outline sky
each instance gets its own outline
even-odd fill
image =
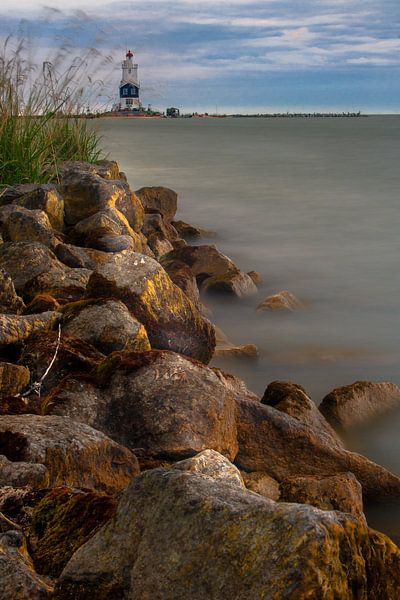
[[[359,111],[366,113],[400,113],[400,0],[230,0],[124,0],[50,0],[48,5],[32,0],[0,0],[0,41],[10,34],[29,38],[29,53],[40,62],[47,59],[69,38],[68,56],[85,56],[85,49],[94,47],[110,60],[97,61],[93,76],[105,82],[100,101],[111,103],[117,93],[120,76],[120,64],[127,47],[134,49],[139,68],[142,102],[162,109],[174,105],[185,111],[214,112]]]

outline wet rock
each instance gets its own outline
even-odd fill
[[[303,308],[303,304],[292,294],[285,290],[274,295],[268,296],[264,301],[259,304],[257,308],[257,312],[274,311],[287,311],[292,312],[300,308]]]
[[[230,341],[220,328],[215,326],[216,338],[216,347],[214,353],[214,357],[239,357],[256,358],[258,355],[258,350],[256,345],[254,344],[236,345],[231,342]]]
[[[143,187],[135,192],[141,202],[146,213],[159,213],[166,223],[171,223],[177,211],[177,193],[170,189],[163,187]]]
[[[135,479],[122,495],[115,518],[110,521],[73,555],[56,584],[55,600],[95,598],[99,600],[118,598],[165,600],[223,600],[228,597],[249,600],[257,598],[314,598],[329,600],[333,598],[373,600],[395,598],[400,584],[400,551],[389,539],[368,529],[352,517],[340,513],[320,511],[310,506],[277,503],[221,481],[214,481],[201,474],[171,470],[156,469],[145,473]]]
[[[2,229],[3,238],[5,242],[39,242],[53,250],[60,242],[60,238],[54,232],[47,214],[41,210],[29,210],[22,207],[13,206],[13,210],[4,223]]]
[[[53,184],[21,184],[11,188],[7,188],[0,198],[1,205],[9,203],[31,210],[41,210],[46,213],[53,229],[57,231],[63,231],[64,225],[64,202],[55,185]]]
[[[25,305],[23,301],[16,293],[14,285],[12,279],[4,269],[0,268],[0,313],[4,314],[19,314],[24,311]]]
[[[251,278],[246,273],[240,272],[229,272],[223,275],[215,275],[206,279],[203,283],[202,288],[205,292],[217,294],[230,295],[240,299],[257,293],[257,289]]]
[[[0,454],[6,457],[17,471],[28,469],[26,463],[30,463],[33,473],[31,481],[27,476],[22,485],[30,485],[34,487],[52,487],[64,485],[80,488],[84,488],[112,494],[122,490],[134,476],[138,475],[138,465],[136,457],[127,449],[117,444],[100,432],[66,417],[27,415],[0,416]],[[5,480],[5,474],[3,469],[1,476],[4,485],[16,485],[14,471],[11,472],[10,481]]]
[[[225,457],[219,453],[213,450],[207,449],[193,457],[173,464],[173,468],[184,471],[188,471],[192,473],[199,473],[215,480],[220,480],[241,488],[245,487],[240,471]]]
[[[141,449],[142,457],[175,460],[191,456],[206,449],[213,449],[233,460],[237,451],[234,398],[229,389],[224,386],[212,370],[197,362],[171,352],[155,350],[141,354],[124,352],[112,354],[99,365],[95,379],[101,386],[74,378],[67,379],[52,393],[47,409],[51,414],[65,415],[86,423],[108,435],[119,443],[133,449]]]
[[[26,339],[32,334],[41,330],[48,330],[53,328],[61,318],[61,314],[56,312],[48,311],[48,312],[26,316],[12,315],[4,315],[0,314],[0,348],[12,344],[20,343]]]
[[[69,335],[62,329],[57,355],[49,372],[43,382],[41,391],[43,395],[47,393],[63,379],[68,373],[88,373],[104,359],[104,355],[86,341]],[[25,344],[21,355],[20,362],[29,368],[32,381],[40,381],[55,355],[58,342],[58,331],[50,331],[48,332],[39,332],[31,336]]]
[[[0,562],[1,600],[43,600],[52,598],[53,586],[40,577],[34,570],[31,560],[26,550],[24,536],[20,531],[15,531],[11,530],[0,535]]]
[[[387,382],[379,383],[375,383],[367,381],[358,381],[353,384],[335,389],[324,398],[319,408],[321,412],[329,423],[334,427],[338,429],[345,430],[355,426],[363,424],[400,407],[400,388],[396,384]]]
[[[266,473],[262,472],[253,472],[247,473],[242,471],[241,474],[246,488],[250,490],[274,501],[278,501],[280,497],[280,484]]]
[[[237,400],[238,413],[237,419],[239,450],[235,463],[239,468],[248,471],[265,471],[278,481],[297,475],[326,477],[349,471],[353,473],[362,485],[364,497],[381,502],[388,500],[398,501],[400,497],[400,478],[362,456],[345,450],[336,445],[321,431],[272,407],[247,400]]]
[[[280,381],[274,381],[268,385],[264,393],[261,402],[266,405],[272,406],[278,410],[285,413],[310,426],[314,431],[318,431],[320,435],[324,436],[327,442],[339,447],[343,449],[343,442],[321,414],[302,386],[290,382]]]
[[[304,477],[300,476],[288,478],[281,483],[281,500],[287,502],[293,502],[305,504],[309,504],[323,510],[336,510],[351,514],[366,524],[365,517],[363,511],[362,489],[360,484],[352,473],[340,473],[333,476],[324,478],[320,477]]]
[[[257,272],[255,271],[249,271],[247,274],[252,280],[255,285],[258,286],[263,282],[261,275]]]
[[[30,379],[30,372],[26,367],[6,362],[0,362],[0,396],[13,396],[18,394],[24,390],[28,386]]]
[[[145,327],[152,347],[171,350],[208,362],[211,358],[215,344],[215,335],[211,324],[202,317],[194,305],[180,289],[174,285],[160,264],[151,258],[129,251],[125,251],[117,254],[109,254],[107,261],[97,267],[96,272],[91,276],[87,288],[87,297],[105,297],[119,299],[127,306],[130,311]]]
[[[176,221],[172,221],[172,224],[178,233],[180,237],[190,240],[193,239],[197,239],[205,237],[214,237],[216,236],[215,232],[207,231],[203,229],[194,226],[186,223],[181,220]]]
[[[122,302],[114,300],[94,300],[75,304],[77,305],[66,306],[64,311],[65,319],[63,327],[63,333],[76,338],[92,345],[105,355],[112,352],[126,348],[132,351],[143,352],[151,349],[145,328],[129,312],[127,308]]]
[[[110,208],[115,208],[125,216],[130,226],[137,232],[142,228],[144,215],[143,208],[138,198],[131,191],[125,182],[118,180],[106,180],[96,174],[73,167],[63,173],[60,187],[65,203],[65,220],[68,225],[74,225],[100,211]]]
[[[75,551],[92,537],[98,529],[114,516],[116,509],[117,503],[114,497],[96,492],[85,492],[65,487],[61,487],[50,491],[37,503],[33,510],[30,529],[30,540],[33,547],[32,556],[35,567],[38,573],[57,578]]]
[[[201,305],[199,292],[195,277],[190,268],[183,261],[175,260],[160,260],[163,267],[168,274],[174,284],[178,286],[195,305],[199,310]]]

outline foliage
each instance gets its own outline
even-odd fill
[[[8,37],[0,51],[0,184],[7,185],[29,182],[41,183],[57,178],[57,164],[64,160],[80,160],[94,163],[102,157],[99,137],[85,117],[89,110],[90,93],[102,84],[98,81],[93,81],[90,76],[104,59],[96,49],[89,49],[83,52],[79,58],[71,58],[71,49],[65,47],[58,51],[51,60],[42,61],[41,67],[32,63],[29,54],[29,46],[24,39],[17,42],[14,37]]]

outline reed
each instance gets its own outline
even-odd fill
[[[43,183],[57,178],[57,166],[60,161],[69,160],[78,160],[92,162],[99,160],[103,155],[98,134],[93,129],[86,118],[87,105],[90,92],[94,86],[88,71],[89,66],[98,55],[93,49],[87,51],[78,59],[73,59],[67,64],[69,49],[64,47],[50,60],[42,61],[41,65],[35,64],[29,59],[29,51],[23,39],[17,43],[10,37],[6,41],[0,51],[0,184],[7,185],[29,182]]]

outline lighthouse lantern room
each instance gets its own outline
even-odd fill
[[[132,60],[133,56],[134,56],[130,49],[126,55],[125,59],[122,63],[122,77],[119,90],[120,90],[120,105],[119,103],[120,110],[136,111],[141,109],[141,106],[139,98],[139,92],[140,86],[138,80],[138,64],[134,64]]]

